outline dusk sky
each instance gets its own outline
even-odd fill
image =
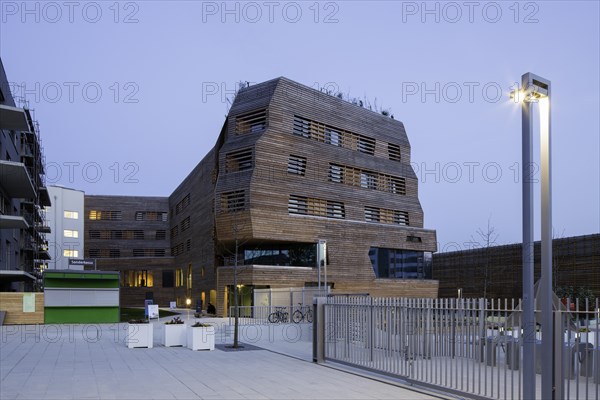
[[[338,1],[334,2],[213,2],[171,1],[41,2],[1,1],[0,54],[15,97],[26,97],[40,125],[47,166],[47,183],[80,189],[89,194],[168,195],[215,144],[238,81],[256,83],[283,76],[312,87],[367,100],[375,107],[388,110],[404,123],[412,148],[412,163],[419,180],[419,196],[425,215],[425,227],[437,230],[440,252],[469,248],[478,228],[486,226],[489,217],[498,235],[497,244],[521,242],[521,108],[508,97],[523,73],[531,72],[552,81],[553,226],[557,237],[600,233],[600,30],[599,1],[467,2]],[[536,237],[539,241],[539,188],[536,188]]]

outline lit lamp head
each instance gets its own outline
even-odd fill
[[[192,299],[188,298],[186,300],[186,305],[189,307],[191,304],[191,300]]]
[[[536,102],[540,99],[549,97],[549,93],[550,81],[542,78],[531,73],[526,73],[523,77],[521,89],[515,89],[510,94],[511,99],[513,99],[517,102]]]

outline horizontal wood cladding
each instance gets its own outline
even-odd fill
[[[35,297],[35,312],[23,312],[23,296],[27,293],[20,292],[16,293],[10,292],[0,292],[0,310],[6,312],[4,324],[8,325],[17,324],[26,324],[31,325],[44,323],[44,293],[34,293]]]
[[[480,249],[433,254],[432,269],[433,278],[440,281],[440,297],[456,297],[458,288],[462,289],[463,297],[483,297],[486,276],[485,266],[488,265],[487,278],[487,298],[520,298],[522,294],[522,244],[514,244]],[[553,239],[553,278],[555,287],[572,287],[576,290],[580,287],[590,288],[596,297],[600,297],[600,234]],[[540,242],[534,242],[534,281],[541,278],[541,263]]]
[[[190,198],[190,206],[186,208],[171,218],[171,229],[177,227],[178,235],[172,239],[172,246],[182,244],[182,251],[175,256],[172,263],[173,267],[182,269],[185,275],[190,265],[192,270],[192,289],[186,292],[186,296],[190,297],[193,305],[200,298],[203,291],[207,297],[210,290],[216,289],[215,242],[215,188],[214,175],[217,153],[213,148],[174,191],[168,200],[172,209],[186,198]],[[189,228],[183,229],[188,223],[185,221],[189,221]],[[208,298],[206,297],[204,307]]]
[[[392,280],[376,279],[370,282],[353,283],[351,282],[341,282],[337,284],[332,292],[334,294],[363,294],[367,293],[372,296],[377,297],[401,297],[424,298],[436,298],[438,295],[439,282],[435,280]]]

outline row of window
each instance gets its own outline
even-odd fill
[[[296,195],[290,195],[288,202],[288,214],[320,216],[330,218],[345,219],[345,206],[343,202],[309,197]],[[409,226],[409,215],[407,211],[394,210],[367,206],[364,207],[365,221],[370,222],[376,222]],[[246,198],[244,189],[238,191],[221,193],[221,213],[240,211],[246,209]],[[183,242],[179,245],[174,247],[172,254],[176,255],[183,252]]]
[[[364,210],[365,216],[365,222],[374,222],[381,223],[402,225],[407,226],[409,225],[409,216],[408,212],[367,206],[366,205]]]
[[[63,213],[63,217],[66,219],[79,219],[79,213],[76,211],[64,211]]]
[[[175,209],[175,214],[178,215],[190,205],[190,194],[187,194],[180,202],[176,204]]]
[[[182,287],[186,286],[188,289],[192,289],[192,267],[190,263],[187,268],[187,273],[184,275],[184,269],[178,267],[175,271],[171,270],[162,270],[162,288]],[[121,287],[154,287],[154,278],[152,270],[125,270],[121,272]],[[201,267],[200,276],[204,279],[205,271],[204,267]]]
[[[370,189],[378,190],[396,194],[406,195],[406,182],[404,178],[394,176],[337,164],[329,163],[329,181],[339,183]]]
[[[164,230],[149,231],[137,230],[89,230],[88,234],[90,239],[130,240],[166,240],[166,231]]]
[[[122,220],[122,211],[110,210],[89,210],[89,220],[105,220],[118,221]],[[135,214],[135,221],[159,221],[166,222],[168,219],[168,212],[152,211],[137,211]],[[77,214],[76,212],[73,213]]]
[[[253,148],[248,149],[243,149],[232,152],[226,154],[225,161],[225,172],[228,173],[243,171],[253,169]]]
[[[171,248],[171,255],[173,256],[177,256],[183,254],[185,250],[187,252],[191,251],[191,239],[187,239],[185,243],[185,246],[183,242],[179,243]]]
[[[267,123],[267,110],[265,109],[258,110],[243,114],[236,117],[235,131],[237,135],[252,133],[257,133],[262,132],[266,129]]]
[[[247,201],[246,200],[246,190],[235,190],[237,191],[226,192],[221,194],[220,209],[220,213],[230,213],[245,210]]]
[[[359,134],[319,122],[301,117],[296,115],[294,117],[293,130],[293,134],[338,147],[346,148],[352,150],[371,155],[375,155],[376,143],[376,139],[363,135]],[[399,145],[391,143],[387,143],[387,158],[394,161],[401,161],[401,150]]]
[[[289,214],[305,215],[320,216],[329,218],[344,219],[345,217],[345,210],[344,203],[336,201],[320,199],[294,195],[290,195],[288,203],[288,210]]]
[[[88,258],[111,258],[134,257],[165,257],[169,255],[167,249],[159,248],[147,249],[133,249],[130,251],[125,251],[121,249],[95,249],[94,248],[86,250]]]

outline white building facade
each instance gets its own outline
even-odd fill
[[[46,217],[47,223],[51,229],[51,233],[47,235],[51,259],[48,264],[48,269],[78,269],[82,270],[84,266],[69,266],[69,259],[80,259],[84,257],[84,192],[79,190],[58,186],[49,186],[48,189],[50,198],[52,203],[51,207],[47,208]]]

